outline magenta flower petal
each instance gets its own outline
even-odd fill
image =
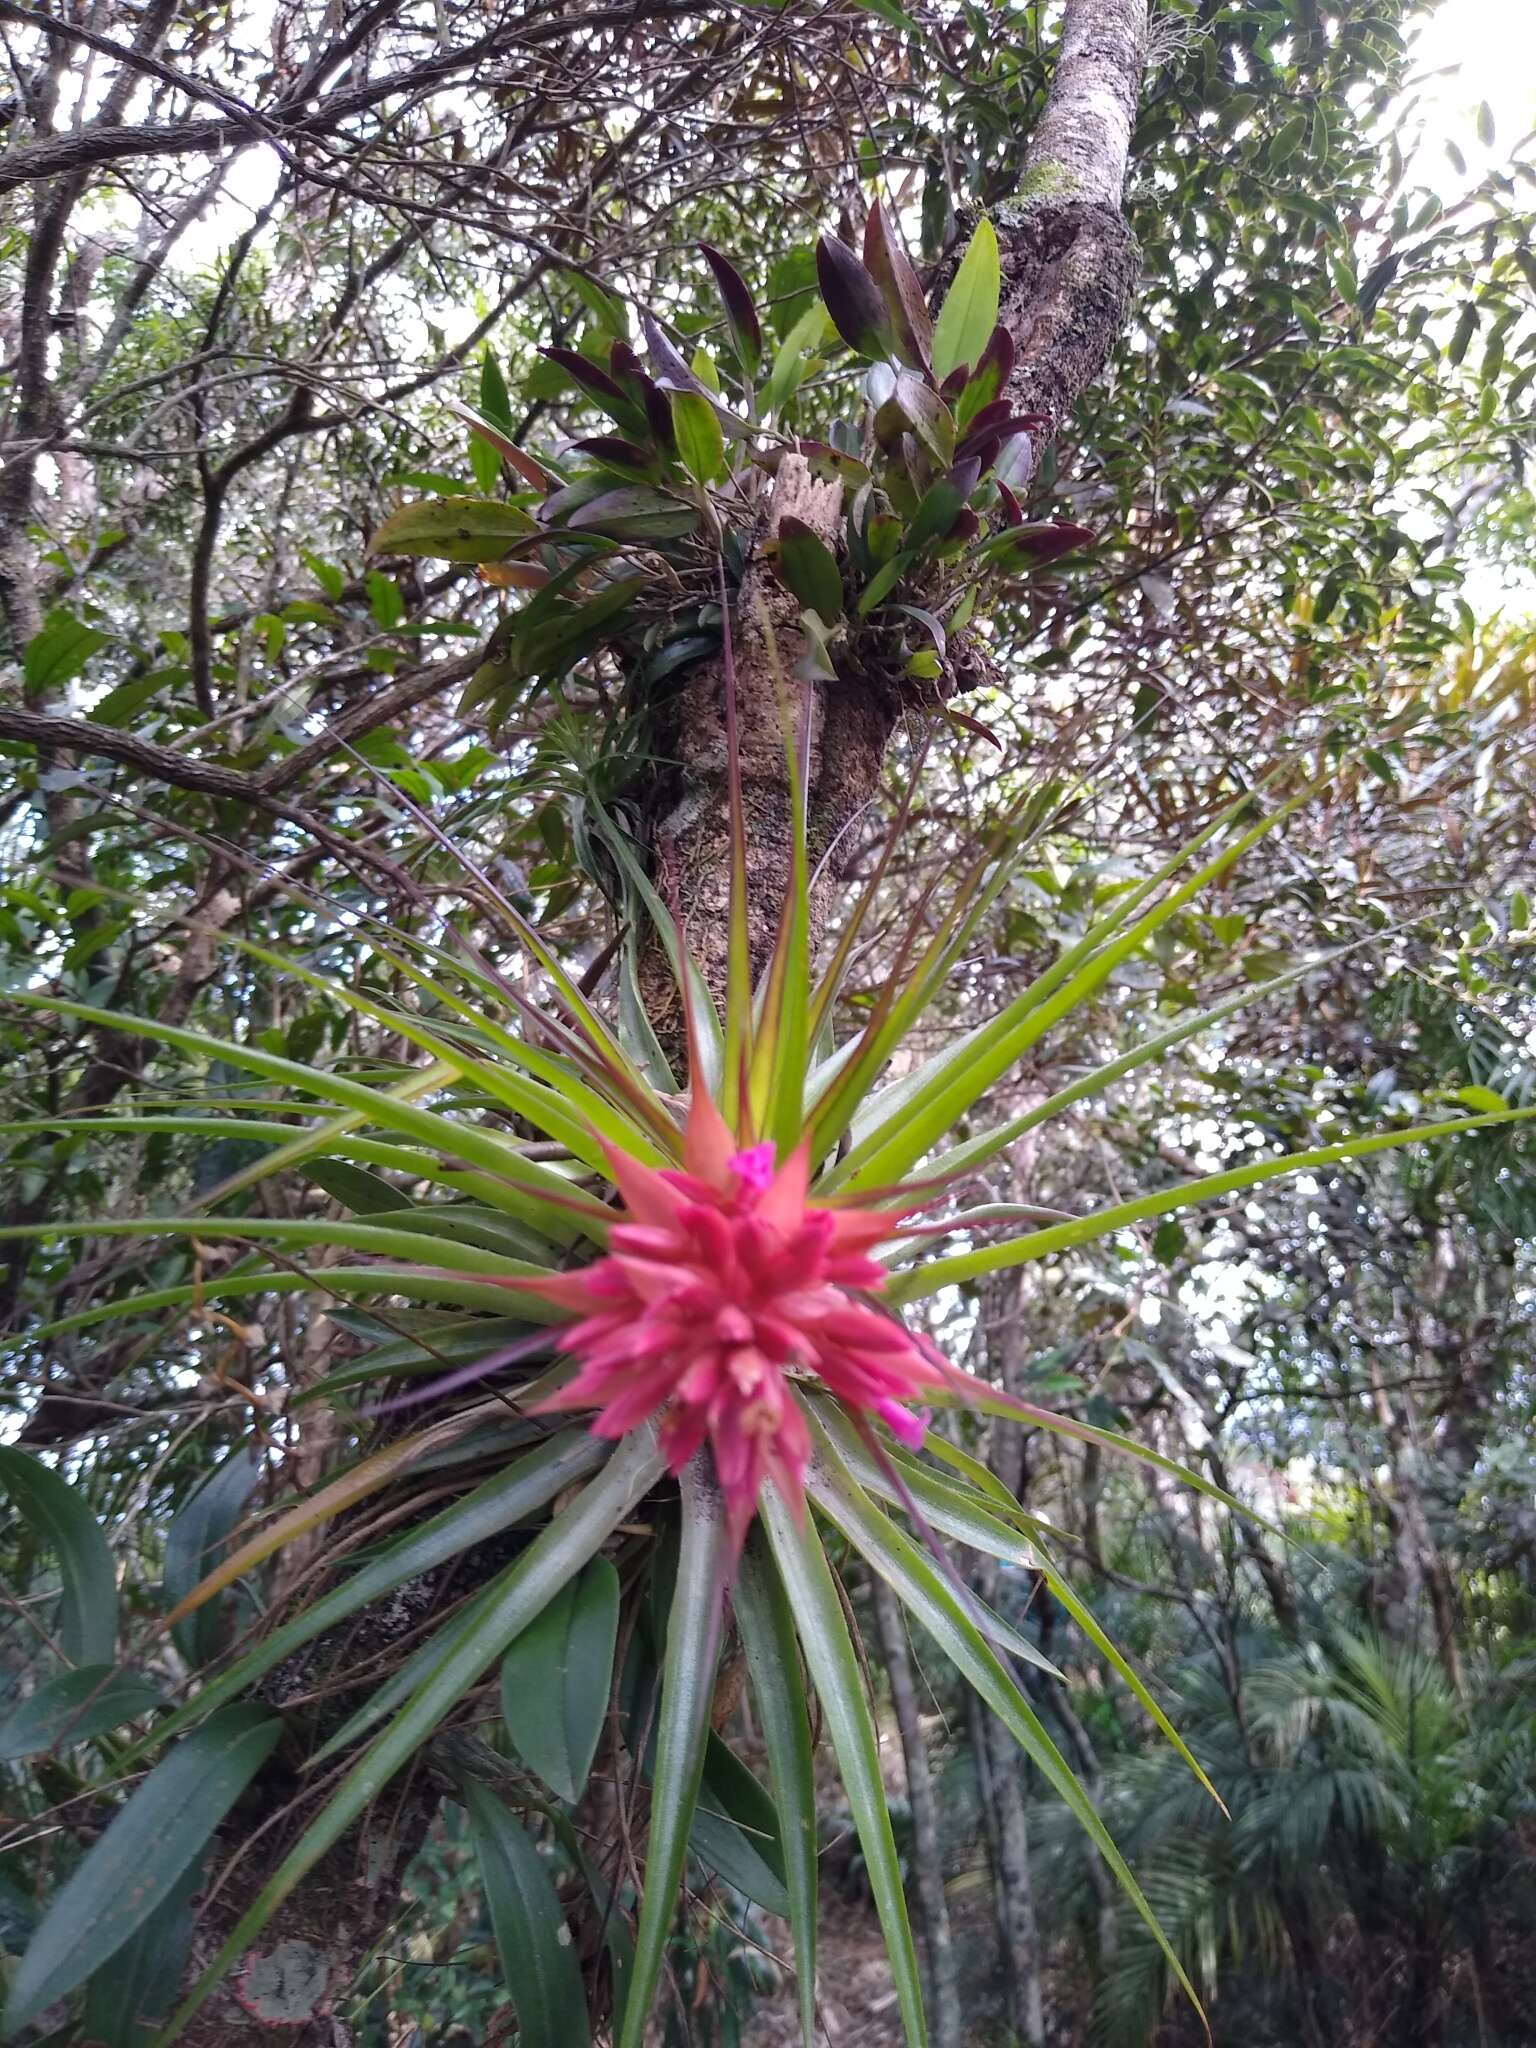
[[[593,1430],[611,1439],[659,1417],[663,1454],[676,1472],[708,1441],[736,1543],[743,1541],[765,1480],[771,1480],[798,1517],[811,1448],[806,1422],[792,1391],[792,1375],[811,1373],[847,1407],[876,1416],[906,1445],[920,1445],[926,1424],[911,1408],[947,1376],[931,1345],[858,1296],[880,1292],[888,1275],[867,1253],[901,1230],[911,1209],[832,1207],[809,1200],[810,1155],[803,1145],[777,1168],[771,1145],[737,1147],[712,1104],[692,1111],[683,1149],[687,1171],[651,1169],[606,1147],[627,1215],[612,1231],[609,1252],[582,1271],[514,1283],[584,1315],[560,1334],[561,1349],[582,1367],[574,1380],[540,1405],[550,1409],[594,1408]]]

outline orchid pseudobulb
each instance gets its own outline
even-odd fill
[[[811,1440],[792,1385],[794,1375],[813,1375],[849,1409],[878,1416],[909,1446],[922,1442],[924,1423],[907,1405],[946,1381],[947,1372],[925,1343],[869,1301],[888,1276],[868,1252],[898,1231],[904,1211],[818,1204],[809,1200],[809,1154],[803,1145],[777,1167],[769,1143],[740,1149],[712,1102],[698,1092],[684,1133],[683,1170],[649,1168],[613,1148],[604,1148],[628,1215],[611,1230],[607,1254],[581,1270],[511,1284],[580,1314],[561,1334],[560,1349],[582,1365],[575,1379],[539,1404],[541,1410],[596,1410],[593,1432],[616,1440],[659,1413],[662,1448],[674,1473],[709,1441],[735,1544],[743,1541],[765,1479],[800,1513]]]

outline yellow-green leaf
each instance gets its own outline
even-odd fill
[[[956,368],[978,362],[997,323],[1000,294],[1000,263],[996,233],[985,217],[978,224],[941,309],[934,329],[932,365],[935,377],[941,382]]]

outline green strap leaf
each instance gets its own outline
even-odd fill
[[[12,991],[6,1000],[17,1006],[105,1026],[128,1035],[159,1041],[191,1054],[225,1062],[340,1106],[362,1111],[366,1122],[399,1132],[458,1159],[512,1181],[526,1191],[535,1211],[529,1220],[539,1224],[548,1205],[538,1199],[546,1193],[558,1196],[559,1223],[569,1219],[570,1182],[523,1156],[516,1144],[480,1125],[423,1110],[403,1098],[407,1083],[386,1091],[332,1070],[305,1066],[252,1045],[221,1039],[122,1011],[106,1010],[48,995]],[[454,1076],[441,1062],[423,1071],[423,1083],[442,1087]],[[262,1161],[250,1177],[260,1178],[287,1161],[279,1154]],[[300,1153],[314,1141],[309,1133],[293,1141]],[[243,1177],[237,1176],[220,1190],[230,1194]]]
[[[997,323],[1000,298],[1000,260],[996,234],[989,220],[980,219],[935,323],[931,359],[934,376],[941,384],[957,367],[977,364]]]
[[[607,1466],[435,1640],[435,1657],[403,1709],[360,1759],[244,1915],[152,2048],[168,2048],[224,1975],[264,1927],[281,1902],[350,1827],[555,1594],[593,1557],[665,1469],[652,1429],[637,1431],[614,1452]]]
[[[937,1156],[928,1169],[935,1178],[968,1170],[996,1156],[1034,1128],[1048,1122],[1078,1102],[1102,1094],[1119,1078],[1153,1061],[1247,1006],[1259,1004],[1356,948],[1347,947],[1304,962],[1268,980],[1248,985],[1238,992],[1134,1046],[1126,1052],[1078,1077],[1020,1115]],[[1493,1108],[1503,1106],[1496,1102],[1467,1106]]]
[[[530,1515],[603,1464],[610,1455],[610,1446],[582,1430],[565,1432],[532,1451],[423,1524],[400,1537],[295,1618],[264,1637],[260,1644],[207,1684],[156,1732],[157,1741],[173,1734],[257,1682],[295,1650],[401,1586],[436,1569]]]
[[[465,1780],[462,1789],[505,1987],[516,2011],[520,2048],[585,2048],[590,2032],[580,1973],[570,1932],[547,1869],[532,1839],[489,1790],[472,1780]]]
[[[56,1237],[183,1237],[207,1241],[271,1241],[303,1247],[332,1246],[407,1259],[426,1253],[433,1265],[464,1273],[526,1275],[546,1273],[545,1266],[441,1238],[423,1245],[423,1233],[391,1224],[280,1217],[197,1218],[169,1215],[151,1215],[138,1218],[89,1218],[0,1227],[0,1241]],[[538,1304],[530,1298],[528,1312],[531,1320],[539,1314]]]
[[[0,1763],[49,1751],[58,1744],[84,1742],[152,1711],[161,1701],[157,1688],[137,1673],[107,1665],[86,1665],[56,1674],[42,1684],[0,1724]]]
[[[13,1446],[0,1446],[0,1483],[21,1518],[57,1556],[61,1578],[59,1636],[64,1655],[74,1664],[112,1664],[116,1645],[117,1599],[113,1562],[104,1534],[82,1499],[55,1471]]]
[[[1282,1155],[1193,1180],[995,1245],[931,1262],[918,1269],[895,1276],[887,1290],[887,1298],[904,1301],[929,1296],[945,1286],[1036,1259],[1189,1206],[1314,1167],[1326,1166],[1392,1149],[1536,1117],[1536,1106],[1371,1134]]]
[[[502,1662],[501,1677],[502,1716],[521,1759],[561,1798],[574,1803],[582,1796],[595,1754],[609,1700],[619,1609],[619,1576],[611,1563],[600,1557],[556,1597],[532,1625],[518,1637]]]
[[[203,1884],[203,1858],[194,1859],[155,1913],[89,1982],[80,2018],[79,2037],[95,2048],[146,2048],[153,2032],[173,2004],[190,1951],[194,1928],[192,1901]]]
[[[177,1885],[276,1744],[282,1729],[278,1718],[253,1704],[244,1703],[224,1709],[171,1751],[135,1791],[54,1898],[15,1971],[3,2024],[15,2032],[89,1977],[171,1900]]]
[[[698,1858],[748,1899],[783,1919],[789,1912],[777,1813],[772,1798],[747,1767],[716,1734],[707,1740],[700,1794],[690,1835],[690,1849]]]
[[[741,1560],[734,1595],[734,1609],[746,1655],[749,1678],[771,1770],[797,1976],[797,2001],[803,2048],[815,2048],[818,1871],[817,1802],[809,1715],[793,1618],[782,1582],[762,1533],[755,1529]]]
[[[399,1297],[416,1302],[494,1312],[506,1309],[506,1289],[493,1283],[410,1267],[370,1266],[277,1270],[244,1262],[214,1280],[146,1290],[31,1327],[0,1342],[0,1353],[106,1322],[150,1315],[164,1309],[238,1299],[246,1295],[312,1292],[323,1297]],[[530,1304],[530,1316],[537,1311],[537,1304]]]
[[[1298,794],[1263,817],[1174,890],[1132,921],[1132,913],[1155,892],[1169,866],[1127,893],[1115,911],[1098,923],[996,1016],[969,1033],[917,1073],[893,1084],[870,1109],[882,1117],[839,1162],[838,1179],[849,1186],[880,1185],[898,1178],[953,1130],[966,1110],[1031,1047],[1103,985],[1117,966],[1141,950],[1181,907],[1235,863],[1302,801]],[[1218,820],[1176,857],[1175,865],[1220,827]]]
[[[712,1470],[698,1457],[684,1471],[682,1531],[675,1586],[668,1620],[645,1875],[634,1962],[617,2048],[642,2048],[662,1965],[698,1800],[719,1654],[729,1538],[724,1504]]]
[[[846,1792],[864,1854],[891,1965],[908,2048],[926,2048],[927,2036],[919,1973],[881,1768],[877,1735],[863,1688],[863,1677],[826,1557],[808,1514],[800,1526],[775,1491],[764,1488],[760,1512],[839,1763]]]
[[[166,1532],[163,1580],[163,1592],[167,1608],[172,1610],[221,1561],[225,1544],[261,1475],[261,1460],[251,1447],[240,1447],[229,1454],[190,1495],[173,1518]],[[199,1666],[215,1656],[221,1639],[223,1617],[220,1605],[211,1602],[173,1624],[171,1636],[190,1665]]]
[[[1146,1926],[1197,2012],[1202,2012],[1198,1996],[1178,1957],[1087,1792],[1073,1774],[1023,1692],[931,1561],[880,1511],[848,1473],[824,1432],[808,1484],[818,1505],[890,1586],[1039,1768],[1046,1782],[1084,1828]]]

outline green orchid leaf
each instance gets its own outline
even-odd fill
[[[277,1743],[282,1722],[266,1710],[248,1703],[227,1707],[176,1746],[138,1787],[57,1892],[12,1975],[4,2025],[16,2031],[92,1975],[173,1898],[178,1883]]]
[[[48,1678],[0,1723],[0,1763],[43,1753],[59,1745],[83,1742],[151,1713],[161,1703],[158,1689],[137,1673],[105,1665],[83,1665]]]
[[[59,1641],[64,1654],[73,1664],[110,1664],[114,1656],[117,1628],[117,1588],[112,1559],[105,1537],[80,1495],[46,1464],[14,1446],[0,1444],[0,1491],[9,1496],[13,1509],[57,1559],[60,1574]]]
[[[962,365],[978,365],[997,323],[1001,281],[997,234],[986,218],[979,221],[942,306],[933,330],[932,371],[940,383]]]
[[[462,563],[493,562],[501,558],[514,543],[538,532],[537,523],[525,509],[502,500],[464,496],[435,498],[406,505],[384,521],[371,538],[368,551],[376,555],[418,556]]]
[[[516,1640],[501,1664],[502,1715],[519,1756],[560,1798],[575,1803],[583,1793],[607,1711],[618,1622],[619,1584],[616,1570],[606,1559],[595,1559]]]
[[[262,1475],[262,1462],[254,1448],[242,1447],[230,1452],[179,1508],[166,1530],[162,1588],[167,1607],[173,1610],[220,1561],[228,1538]],[[217,1651],[224,1621],[218,1607],[210,1603],[173,1625],[172,1635],[178,1649],[194,1668],[210,1660]]]
[[[590,2032],[578,1961],[550,1874],[532,1839],[494,1794],[473,1780],[464,1780],[462,1792],[505,1987],[516,2012],[520,2048],[587,2048]]]
[[[843,606],[842,576],[834,553],[813,529],[797,518],[787,517],[780,522],[776,567],[782,580],[800,603],[818,614],[828,627],[841,617]]]
[[[679,458],[688,474],[703,486],[716,483],[725,476],[728,466],[722,429],[713,404],[698,392],[674,389],[668,395]]]

